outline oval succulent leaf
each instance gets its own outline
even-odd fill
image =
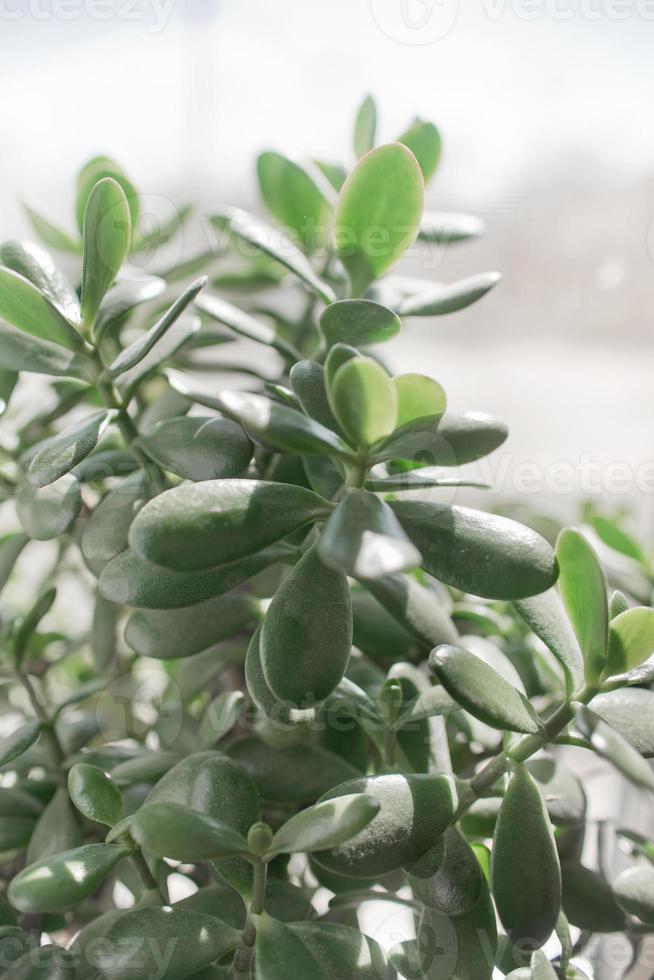
[[[290,372],[290,379],[294,395],[297,399],[300,407],[306,414],[323,426],[334,431],[340,432],[339,427],[329,404],[325,383],[325,372],[321,364],[310,360],[302,360],[295,363]]]
[[[0,266],[0,317],[16,328],[41,340],[62,346],[72,351],[84,351],[84,341],[73,325],[63,314],[57,306],[28,279],[16,272],[4,266]]]
[[[405,869],[414,895],[425,905],[445,915],[453,916],[465,914],[477,904],[484,888],[484,876],[474,851],[456,828],[449,828],[439,845],[429,851],[419,860]],[[440,853],[436,853],[434,862],[432,852],[440,846]]]
[[[394,575],[372,580],[365,580],[365,586],[383,607],[424,647],[429,648],[442,643],[456,643],[459,635],[439,596],[433,591],[422,585],[412,577],[404,575]]]
[[[41,489],[35,489],[28,485],[22,486],[16,497],[16,507],[20,521],[26,533],[35,540],[49,540],[58,536],[68,529],[80,513],[81,507],[81,495],[79,481],[71,474],[66,474],[51,484]]]
[[[498,272],[489,272],[470,277],[450,284],[436,284],[430,289],[413,294],[405,298],[399,306],[398,313],[402,316],[432,316],[449,314],[463,309],[478,301],[499,283],[501,276]]]
[[[325,519],[331,508],[327,501],[303,487],[252,480],[221,480],[177,487],[157,496],[139,512],[130,529],[130,546],[142,559],[181,571],[189,571],[207,569],[246,557],[316,520]]]
[[[554,930],[559,915],[561,900],[561,872],[552,830],[543,799],[538,786],[524,766],[519,766],[512,777],[500,808],[493,842],[491,872],[493,893],[501,921],[513,943],[532,948],[541,947]]]
[[[90,820],[105,824],[111,827],[120,820],[122,812],[122,797],[119,789],[103,771],[95,766],[84,763],[80,763],[73,766],[68,775],[68,789],[71,800],[79,811]]]
[[[654,692],[638,687],[628,687],[600,694],[593,699],[591,710],[621,735],[645,758],[654,758],[654,726],[651,722],[654,718]]]
[[[140,845],[158,856],[186,862],[190,862],[248,854],[248,844],[243,836],[226,823],[208,815],[175,803],[154,802],[147,803],[136,813],[130,824],[130,831]]]
[[[385,444],[377,455],[380,460],[410,460],[410,468],[432,466],[456,466],[475,461],[488,455],[504,443],[509,433],[505,424],[491,416],[481,413],[470,413],[458,414],[446,413],[434,428],[414,432],[402,433]]]
[[[98,888],[128,851],[124,845],[114,844],[89,844],[56,854],[56,855],[28,866],[13,879],[8,894],[11,904],[20,911],[26,913],[62,913],[74,908]]]
[[[81,379],[87,376],[88,362],[81,356],[58,344],[48,342],[0,322],[0,358],[4,367],[10,370]]]
[[[248,434],[260,439],[264,445],[286,453],[350,456],[352,451],[334,432],[300,412],[261,396],[244,392],[226,391],[216,398],[216,407],[225,414],[239,422]]]
[[[561,664],[566,674],[567,689],[569,694],[579,691],[583,685],[584,677],[584,661],[578,641],[567,616],[558,592],[553,588],[539,595],[516,601],[516,608],[525,621],[536,635],[554,655]]]
[[[307,708],[323,700],[335,689],[345,673],[351,650],[352,638],[352,620],[350,592],[345,574],[324,564],[313,547],[292,570],[277,591],[266,614],[261,633],[261,660],[266,681],[276,696],[297,708]]]
[[[608,677],[630,671],[642,665],[654,652],[654,609],[641,606],[625,610],[610,621],[609,629],[608,657],[604,673]]]
[[[403,134],[398,137],[398,141],[410,149],[416,158],[422,172],[425,183],[429,181],[435,172],[440,160],[442,145],[440,133],[434,124],[417,118]]]
[[[79,301],[74,290],[47,251],[32,242],[6,241],[0,248],[0,259],[3,265],[21,275],[35,285],[48,300],[58,308],[66,319],[75,324],[80,323],[81,315]]]
[[[25,723],[0,741],[0,767],[6,766],[18,758],[32,746],[38,739],[42,729],[41,723],[36,721],[31,721]]]
[[[393,265],[413,242],[417,234],[423,207],[424,181],[417,161],[413,153],[400,143],[391,143],[372,150],[363,156],[341,189],[334,221],[333,239],[336,252],[348,272],[354,296],[359,296],[372,281]]]
[[[121,279],[112,287],[107,292],[101,304],[93,329],[93,335],[98,342],[123,323],[125,318],[137,307],[154,299],[161,295],[167,289],[165,280],[157,276],[144,276],[134,280],[128,279]]]
[[[639,866],[628,868],[619,874],[613,886],[616,898],[622,909],[632,915],[636,916],[649,925],[654,925],[654,867],[644,864]]]
[[[541,536],[529,528],[509,519],[465,508],[414,501],[403,501],[390,503],[404,529],[423,556],[422,567],[437,578],[463,591],[488,598],[507,599],[523,598],[546,590],[555,582],[558,569],[552,549]]]
[[[281,853],[310,852],[338,846],[349,840],[366,827],[379,811],[380,805],[374,798],[366,794],[351,794],[316,804],[302,811],[289,819],[273,837],[268,857]]]
[[[596,684],[602,673],[606,660],[608,636],[608,609],[607,588],[603,572],[597,556],[582,534],[576,529],[568,528],[561,532],[556,545],[556,552],[559,565],[559,588],[566,608],[579,642],[585,661],[585,679],[590,684]]]
[[[276,152],[267,151],[259,155],[256,166],[259,185],[262,196],[270,212],[286,229],[290,229],[305,250],[310,254],[324,238],[331,211],[332,190],[319,171],[313,174],[295,161]]]
[[[125,192],[118,182],[111,177],[105,177],[96,182],[88,197],[84,214],[83,237],[82,299],[81,304],[84,320],[89,326],[94,323],[103,298],[116,277],[128,253],[131,236],[131,221],[129,205]]]
[[[182,417],[159,421],[139,439],[149,457],[164,469],[195,482],[236,477],[245,471],[252,457],[253,445],[237,424],[229,420],[210,417]]]
[[[92,452],[115,413],[102,410],[70,425],[56,436],[46,441],[32,458],[27,473],[27,479],[32,486],[41,488],[53,483],[71,470]]]
[[[335,788],[325,795],[320,802],[356,793],[367,793],[379,802],[380,809],[367,826],[347,842],[337,847],[317,854],[316,861],[327,869],[347,877],[364,878],[387,874],[420,858],[449,826],[457,806],[457,795],[454,781],[447,776],[390,774],[353,779]]]
[[[484,661],[460,647],[444,645],[437,648],[430,654],[429,665],[445,689],[454,700],[477,718],[496,729],[520,732],[528,734],[537,734],[541,726],[527,700],[498,673]]]
[[[465,214],[424,211],[418,236],[419,240],[437,244],[452,244],[478,237],[483,234],[485,227],[483,221],[475,216]]]
[[[440,384],[427,376],[413,373],[396,376],[392,379],[398,395],[398,412],[396,426],[401,432],[436,425],[446,410],[446,393]]]
[[[208,648],[252,626],[260,616],[258,600],[245,595],[220,596],[186,608],[172,611],[140,611],[133,614],[128,621],[125,632],[125,641],[139,655],[164,660],[190,656]]]
[[[345,495],[332,513],[323,531],[318,546],[320,557],[332,567],[341,569],[348,575],[363,579],[372,579],[414,568],[421,563],[421,555],[410,541],[390,507],[373,494],[365,490],[351,489]]]
[[[180,977],[194,975],[239,946],[241,931],[228,925],[218,917],[186,909],[150,907],[132,910],[121,916],[110,925],[96,954],[95,960],[105,980],[143,980],[144,976],[157,976],[159,980],[179,980]],[[163,952],[168,955],[162,962]]]
[[[336,372],[329,386],[330,403],[342,429],[359,447],[368,448],[392,433],[397,423],[398,399],[396,390],[391,379],[380,365],[370,358],[356,357],[345,362]]]
[[[586,706],[582,705],[576,710],[575,723],[577,728],[599,756],[608,760],[628,779],[638,786],[654,792],[654,774],[650,766],[625,738]]]
[[[276,348],[285,353],[289,350],[288,346],[269,324],[256,318],[220,297],[206,294],[199,297],[196,303],[197,309],[215,321],[226,326],[237,334],[255,342]]]
[[[353,136],[353,147],[355,155],[359,158],[372,149],[375,145],[377,122],[377,108],[374,98],[368,94],[363,99],[356,113]]]
[[[402,324],[395,312],[378,303],[367,299],[339,300],[327,306],[320,316],[320,328],[329,348],[337,343],[345,343],[357,347],[386,342],[394,337],[400,332]]]

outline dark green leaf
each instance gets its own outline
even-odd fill
[[[152,300],[161,295],[166,287],[165,281],[161,278],[154,276],[145,276],[136,280],[121,279],[106,294],[101,304],[95,323],[93,333],[98,341],[115,328],[119,326],[137,306]]]
[[[314,548],[305,554],[284,581],[271,602],[261,631],[261,661],[267,683],[278,698],[300,708],[310,707],[326,698],[336,687],[344,675],[351,651],[352,635],[351,603],[348,584],[344,573],[325,566]]]
[[[39,373],[56,376],[69,377],[80,379],[86,377],[88,365],[85,359],[56,344],[41,340],[0,322],[0,356],[3,366],[12,370]]]
[[[36,721],[31,721],[23,724],[13,732],[0,740],[0,766],[4,767],[20,756],[37,741],[41,732],[41,723]]]
[[[293,351],[286,342],[277,333],[273,327],[219,297],[204,294],[197,302],[197,308],[213,320],[226,326],[239,335],[258,343],[276,348],[285,356]]]
[[[371,492],[351,488],[340,501],[330,517],[323,531],[318,547],[319,556],[332,567],[342,569],[347,575],[365,579],[373,579],[410,569],[420,565],[421,555],[409,540],[390,507]]]
[[[155,802],[147,804],[136,813],[130,825],[130,831],[140,845],[158,856],[186,862],[191,862],[242,855],[248,852],[248,844],[243,836],[227,824],[206,814],[175,803]]]
[[[300,406],[306,414],[323,426],[334,431],[340,431],[328,401],[325,383],[325,373],[323,367],[315,361],[307,360],[302,360],[295,363],[290,372],[290,379],[294,394],[297,398]]]
[[[365,794],[350,794],[320,803],[306,809],[291,818],[278,830],[273,839],[269,854],[307,852],[327,849],[342,845],[364,829],[379,811],[380,805],[373,797]]]
[[[492,850],[492,889],[500,918],[512,942],[527,948],[538,948],[549,938],[557,922],[561,900],[561,873],[553,834],[543,799],[538,786],[524,766],[518,766],[510,781],[499,812]]]
[[[16,497],[16,506],[19,518],[26,533],[32,538],[38,540],[48,540],[56,537],[68,529],[78,516],[81,506],[80,485],[74,476],[67,474],[43,489],[35,489],[26,484],[19,491]]]
[[[223,691],[214,698],[208,706],[202,718],[198,735],[200,751],[213,748],[225,735],[229,733],[243,715],[245,706],[245,696],[242,691],[235,690],[233,691]]]
[[[205,602],[174,611],[140,611],[132,614],[126,626],[125,640],[134,651],[142,656],[165,660],[189,656],[199,652],[251,627],[258,619],[260,615],[258,600],[245,595],[227,595],[210,599]]]
[[[608,636],[608,605],[606,584],[600,563],[591,547],[581,533],[575,529],[567,528],[562,531],[557,541],[556,552],[560,570],[559,583],[561,594],[584,656],[586,681],[590,684],[596,684],[605,666]]]
[[[654,791],[654,774],[649,765],[627,739],[588,708],[582,705],[577,709],[575,723],[582,735],[586,738],[596,754],[612,763],[624,776],[638,786]]]
[[[632,915],[636,916],[649,925],[654,925],[654,867],[648,864],[645,864],[626,869],[619,874],[614,884],[614,892],[617,900],[622,909]]]
[[[62,346],[70,350],[78,352],[84,350],[84,342],[81,336],[56,305],[27,278],[4,266],[0,266],[0,317],[16,328],[41,340]]]
[[[90,844],[63,852],[43,861],[30,865],[12,880],[8,894],[11,903],[19,910],[25,913],[64,912],[74,908],[95,891],[108,876],[127,851],[125,845],[111,844]]]
[[[454,781],[447,776],[425,775],[402,775],[398,774],[356,778],[340,785],[321,798],[328,800],[355,793],[367,793],[379,802],[380,810],[368,825],[347,843],[316,855],[316,860],[327,869],[346,876],[357,878],[378,877],[418,860],[435,842],[451,822],[457,803],[457,795]]]
[[[68,775],[68,789],[71,799],[78,810],[90,820],[105,824],[111,827],[120,820],[122,809],[122,799],[120,791],[103,771],[95,766],[83,763],[73,765]]]
[[[335,250],[350,276],[353,295],[358,297],[372,281],[384,273],[406,250],[413,242],[418,230],[423,204],[424,185],[421,171],[414,155],[400,143],[391,143],[372,150],[364,155],[347,179],[340,193],[334,222],[333,237]]]
[[[558,592],[553,588],[539,595],[514,603],[518,611],[530,628],[554,655],[561,664],[566,674],[566,686],[569,694],[579,691],[583,685],[584,677],[584,661],[577,639],[566,614]]]
[[[509,431],[503,422],[482,413],[468,413],[457,415],[447,413],[433,429],[403,434],[385,444],[378,458],[382,460],[393,459],[411,460],[414,466],[456,466],[475,461],[488,455],[504,443]]]
[[[557,576],[557,564],[551,548],[543,538],[529,528],[511,520],[465,508],[414,501],[403,501],[390,504],[406,532],[423,556],[422,567],[437,578],[463,591],[488,598],[519,599],[544,591],[553,584]]]
[[[442,643],[457,643],[458,633],[438,595],[409,576],[396,575],[363,582],[366,587],[383,607],[413,636],[425,647],[429,648]]]
[[[26,860],[27,865],[31,865],[36,861],[43,862],[53,856],[58,856],[60,852],[75,848],[81,843],[81,835],[79,823],[73,810],[67,790],[63,787],[59,787],[39,818],[30,839]]]
[[[491,272],[477,275],[449,284],[438,283],[430,289],[410,295],[403,300],[399,307],[398,312],[400,316],[432,316],[448,314],[461,310],[478,301],[499,283],[501,276],[498,272]]]
[[[46,251],[32,242],[7,241],[0,248],[0,259],[5,266],[32,282],[61,313],[71,322],[80,323],[81,313],[77,296],[63,274]]]
[[[246,737],[232,744],[228,750],[230,757],[244,767],[256,784],[262,798],[276,802],[301,804],[313,801],[336,785],[360,775],[354,766],[338,755],[310,743],[302,743],[276,748],[255,737]]]
[[[439,842],[416,862],[405,869],[414,896],[428,907],[449,916],[462,915],[474,907],[480,899],[485,884],[482,870],[473,850],[457,830],[451,827]]]
[[[562,868],[562,901],[566,916],[571,924],[581,929],[595,933],[608,932],[621,932],[625,926],[625,917],[617,902],[610,885],[600,874],[579,864],[563,863]]]
[[[131,223],[129,203],[123,189],[113,177],[104,177],[94,184],[86,202],[83,226],[82,314],[88,326],[94,323],[103,298],[116,277],[128,253],[131,236]]]
[[[357,347],[386,342],[398,334],[402,325],[400,319],[393,311],[378,303],[365,299],[341,300],[326,306],[320,317],[320,328],[329,347],[340,342]]]
[[[593,699],[591,710],[618,732],[643,756],[647,758],[654,757],[654,726],[652,722],[654,715],[654,691],[631,687],[600,694]]]
[[[42,445],[32,458],[27,473],[27,479],[33,487],[44,487],[50,485],[70,471],[94,449],[108,424],[115,413],[104,410],[94,413],[70,425]]]
[[[330,507],[327,501],[303,487],[252,480],[221,480],[177,487],[159,495],[142,509],[132,525],[130,533],[130,545],[137,555],[149,561],[179,570],[201,570],[244,558],[277,541],[294,531],[328,515]]]
[[[106,563],[126,548],[129,528],[137,512],[145,503],[150,495],[150,486],[148,476],[141,471],[137,471],[126,478],[121,485],[112,490],[102,499],[85,525],[81,541],[81,550],[89,563]]]
[[[429,665],[453,699],[477,718],[496,729],[522,732],[528,734],[537,734],[541,728],[527,700],[498,673],[484,661],[460,647],[444,645],[436,648],[430,655]]]

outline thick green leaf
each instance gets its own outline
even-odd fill
[[[211,701],[203,715],[198,735],[200,751],[213,748],[225,735],[229,733],[243,715],[246,701],[244,693],[237,690],[221,692]]]
[[[325,699],[336,687],[344,675],[351,652],[352,628],[350,592],[345,574],[324,564],[313,547],[291,571],[274,596],[263,623],[261,635],[261,662],[267,683],[279,699],[299,708],[307,708]]]
[[[278,229],[274,229],[241,209],[231,208],[224,214],[209,217],[211,222],[219,231],[227,231],[279,262],[297,276],[327,304],[335,300],[333,289],[316,275],[308,259],[291,240]]]
[[[583,705],[576,710],[575,724],[597,755],[608,760],[628,779],[638,786],[654,791],[654,774],[650,766],[628,740],[587,707]]]
[[[592,710],[596,714],[621,735],[643,756],[647,758],[654,757],[654,727],[651,722],[654,715],[654,692],[636,687],[615,690],[595,696],[592,703]]]
[[[342,498],[328,520],[318,544],[318,551],[324,562],[334,568],[341,569],[349,576],[366,579],[373,579],[414,568],[421,563],[421,555],[409,540],[390,507],[375,495],[365,490],[350,489]]]
[[[393,980],[395,973],[387,964],[385,954],[375,941],[354,928],[332,922],[295,922],[285,925],[265,914],[256,918],[257,939],[256,946],[256,961],[257,976],[264,980],[342,980]]]
[[[27,913],[50,913],[64,912],[74,908],[95,891],[109,875],[127,851],[125,845],[111,844],[90,844],[60,853],[52,857],[29,866],[12,880],[8,893],[9,900],[18,910]]]
[[[401,330],[401,320],[393,311],[380,304],[368,299],[339,300],[327,306],[320,316],[320,328],[329,348],[337,343],[345,343],[357,347],[386,342],[396,336]]]
[[[88,364],[82,357],[56,344],[46,342],[0,322],[0,359],[4,367],[14,370],[81,379],[86,376]]]
[[[240,423],[246,432],[266,447],[279,451],[302,454],[333,455],[351,457],[351,450],[334,432],[298,411],[259,395],[234,391],[224,391],[214,399],[214,406]]]
[[[165,857],[186,862],[191,862],[242,855],[248,852],[247,840],[229,825],[206,814],[175,803],[155,802],[146,804],[135,815],[130,825],[130,832],[141,846],[160,857]]]
[[[429,665],[452,698],[475,717],[494,728],[531,734],[538,734],[540,727],[538,721],[525,698],[496,671],[482,660],[461,647],[445,645],[436,648],[430,655]]]
[[[356,157],[360,158],[374,147],[376,139],[377,119],[377,109],[374,98],[369,93],[362,101],[357,111],[355,119],[353,137],[353,147]]]
[[[79,823],[73,810],[67,790],[63,787],[59,787],[50,800],[40,817],[31,836],[25,862],[30,865],[37,861],[41,862],[81,844],[81,833]]]
[[[0,266],[0,317],[16,328],[41,340],[62,346],[72,351],[83,351],[85,342],[70,321],[66,318],[58,307],[28,279],[16,272],[4,266]]]
[[[400,143],[391,143],[372,150],[364,155],[347,179],[340,193],[334,222],[333,239],[336,252],[346,269],[351,280],[353,296],[359,296],[372,281],[384,273],[412,244],[417,234],[423,205],[424,184],[420,168],[413,153]]]
[[[398,141],[410,149],[417,160],[422,172],[425,183],[429,181],[437,169],[441,154],[442,144],[440,133],[435,125],[417,118],[408,129],[402,135],[398,137]]]
[[[584,662],[580,647],[565,611],[558,592],[553,588],[541,594],[515,602],[516,608],[529,627],[554,655],[561,664],[566,674],[566,685],[568,693],[572,694],[580,690],[584,681]]]
[[[14,665],[19,668],[31,641],[41,621],[49,611],[54,603],[57,593],[56,588],[51,586],[39,595],[27,613],[22,617],[13,634],[13,657]]]
[[[553,584],[557,576],[557,564],[551,548],[543,538],[531,529],[509,519],[465,508],[417,501],[404,501],[390,503],[405,530],[423,556],[422,567],[437,578],[463,591],[488,598],[519,599],[544,591]]]
[[[50,485],[70,471],[94,449],[108,424],[116,414],[102,409],[70,425],[42,445],[32,458],[27,473],[27,479],[33,487],[44,487]]]
[[[0,248],[0,259],[3,265],[21,275],[35,285],[46,297],[54,305],[59,309],[66,319],[74,323],[79,323],[81,318],[79,301],[75,292],[49,254],[39,246],[31,242],[7,241]]]
[[[41,723],[37,721],[30,721],[25,723],[11,733],[0,740],[0,766],[3,767],[7,766],[13,761],[19,757],[37,741],[42,729]]]
[[[403,492],[433,488],[448,488],[471,487],[478,489],[490,490],[490,485],[481,481],[452,478],[443,476],[438,473],[432,475],[428,472],[420,470],[416,472],[412,471],[400,472],[396,475],[368,478],[365,482],[365,488],[378,493],[392,493]]]
[[[323,426],[334,431],[340,431],[328,400],[325,383],[325,372],[322,366],[315,361],[307,360],[302,360],[294,364],[290,372],[290,379],[294,394],[305,413]]]
[[[96,961],[105,980],[142,980],[146,977],[155,977],[159,980],[176,980],[194,975],[213,962],[235,949],[240,943],[241,931],[228,925],[215,916],[184,909],[151,907],[132,910],[123,915],[110,926],[96,952]]]
[[[258,319],[223,299],[212,295],[204,295],[199,298],[196,304],[197,308],[213,320],[226,326],[239,335],[258,343],[276,348],[284,355],[293,354],[292,350],[282,337],[278,335],[275,329],[264,321]]]
[[[604,673],[606,677],[624,673],[639,667],[654,653],[654,609],[642,606],[625,610],[610,621],[609,629],[608,657]]]
[[[394,774],[359,778],[348,781],[324,795],[321,802],[355,793],[367,793],[379,802],[380,810],[362,831],[341,846],[315,854],[317,862],[328,870],[353,878],[365,878],[383,875],[416,861],[432,846],[449,825],[457,805],[457,795],[454,781],[447,776]]]
[[[277,748],[256,737],[246,737],[232,744],[228,750],[230,757],[244,767],[256,784],[262,798],[276,802],[303,804],[314,801],[334,786],[361,775],[354,766],[338,755],[311,743],[305,742]]]
[[[97,590],[95,598],[91,632],[91,645],[94,663],[98,671],[103,674],[108,670],[115,658],[117,646],[117,626],[119,611],[116,605],[106,600],[101,593]]]
[[[270,848],[269,855],[284,853],[309,852],[336,847],[348,841],[366,827],[379,811],[381,805],[372,797],[365,794],[351,794],[320,803],[304,810],[289,819],[275,834]]]
[[[446,393],[439,383],[424,375],[412,373],[397,376],[393,378],[398,398],[398,412],[396,424],[397,429],[403,432],[411,431],[436,425],[445,412],[446,406]]]
[[[258,156],[256,166],[259,185],[262,196],[270,212],[286,230],[290,230],[307,252],[312,252],[324,239],[331,212],[330,199],[333,193],[319,171],[313,174],[296,162],[276,152],[267,151]]]
[[[28,205],[24,204],[24,210],[36,234],[47,246],[72,254],[77,254],[81,252],[81,244],[78,240],[74,239],[65,231],[55,225]]]
[[[616,522],[600,515],[594,515],[590,522],[593,529],[600,539],[610,548],[640,563],[646,560],[643,550],[635,539],[621,528]]]
[[[102,594],[110,601],[130,606],[151,609],[174,609],[194,605],[225,593],[277,562],[294,559],[296,549],[280,541],[248,557],[201,572],[177,572],[149,562],[139,557],[132,550],[126,550],[107,564],[101,573],[99,583]]]
[[[118,182],[111,177],[104,177],[94,184],[85,206],[83,226],[83,259],[81,304],[84,320],[89,326],[94,323],[103,298],[116,277],[128,253],[131,236],[131,223],[129,203],[124,191]]]
[[[22,955],[3,975],[8,980],[78,980],[77,963],[72,955],[60,947],[53,944],[44,944]]]
[[[396,575],[363,582],[366,587],[380,604],[416,639],[427,649],[442,643],[457,643],[458,633],[439,597],[434,591],[423,586],[413,578],[405,575]]]
[[[95,338],[99,341],[116,328],[120,326],[134,309],[142,304],[153,300],[166,290],[166,281],[158,276],[143,276],[136,280],[123,279],[118,281],[115,286],[109,289],[102,302],[95,323],[93,331]]]
[[[71,799],[78,810],[90,820],[105,824],[111,827],[121,819],[122,809],[122,797],[119,789],[103,771],[95,766],[84,763],[78,763],[72,767],[68,775],[68,789]]]
[[[151,493],[150,483],[146,474],[140,470],[129,475],[119,486],[112,490],[102,499],[85,525],[81,541],[82,552],[87,561],[92,564],[108,562],[127,547],[127,537],[130,526],[138,510],[144,505]]]
[[[625,926],[625,917],[617,902],[610,885],[600,874],[580,864],[562,863],[562,903],[567,918],[571,924],[581,929],[595,933],[608,932],[621,932]]]
[[[80,485],[72,474],[67,474],[48,486],[41,489],[35,489],[26,484],[19,491],[15,499],[19,519],[26,533],[32,538],[38,540],[48,540],[56,537],[66,531],[75,520],[81,509]]]
[[[480,899],[485,884],[482,870],[472,849],[456,828],[449,828],[442,839],[416,862],[405,869],[414,896],[426,906],[449,916],[462,915],[474,907]]]
[[[533,758],[526,763],[528,770],[539,786],[547,807],[550,819],[554,825],[562,827],[577,827],[584,823],[587,807],[586,797],[580,781],[574,773],[560,760],[540,752],[537,758]]]
[[[654,867],[648,864],[644,864],[624,870],[619,874],[614,884],[613,889],[617,900],[622,909],[632,915],[636,916],[649,925],[654,925]]]
[[[141,611],[133,613],[126,626],[125,639],[129,646],[139,655],[164,660],[193,655],[249,628],[258,621],[260,610],[258,601],[246,595],[228,595],[214,598],[186,608],[172,611]]]
[[[256,976],[262,980],[289,980],[293,976],[298,978],[305,977],[315,980],[328,980],[328,973],[312,955],[298,936],[286,925],[265,914],[256,917],[256,941],[255,950]]]
[[[143,361],[146,356],[153,352],[156,346],[186,309],[196,298],[207,282],[207,277],[202,277],[191,284],[155,324],[128,347],[121,351],[106,370],[111,377],[116,377],[130,371]]]
[[[431,316],[449,314],[465,308],[478,301],[499,283],[501,275],[496,272],[479,274],[450,284],[438,283],[431,288],[408,296],[401,303],[397,312],[402,316]]]
[[[326,518],[331,508],[327,501],[303,487],[252,480],[218,480],[177,487],[157,496],[141,510],[131,526],[130,545],[137,555],[147,560],[176,570],[189,571],[206,569],[247,557],[314,521]]]
[[[605,666],[608,637],[608,610],[607,589],[601,565],[590,545],[578,530],[569,528],[562,531],[557,541],[556,552],[560,570],[559,586],[564,603],[578,639],[585,661],[585,679],[590,684],[597,683]]]
[[[258,626],[251,638],[248,648],[245,661],[245,678],[248,691],[254,703],[265,716],[269,718],[277,725],[292,726],[290,720],[292,710],[289,705],[279,700],[270,688],[264,674],[261,662],[260,647],[261,626]]]
[[[345,362],[336,372],[329,386],[330,403],[340,426],[352,439],[357,446],[366,448],[390,435],[397,425],[398,401],[397,392],[392,380],[381,366],[371,358],[356,357]]]
[[[229,420],[199,416],[165,419],[155,424],[140,440],[150,457],[164,469],[195,482],[239,476],[247,467],[253,452],[253,445],[237,424]]]
[[[475,461],[488,455],[504,443],[508,435],[508,430],[505,424],[490,416],[480,413],[467,413],[459,415],[447,413],[433,429],[403,434],[385,444],[382,451],[377,455],[379,459],[411,460],[413,467],[440,466],[456,466]]]
[[[429,908],[425,909],[419,928],[417,945],[401,944],[411,957],[406,969],[414,969],[409,975],[433,979],[448,976],[463,980],[490,980],[494,973],[494,964],[497,942],[496,918],[487,885],[484,880],[481,895],[476,905],[463,914],[450,916]],[[391,961],[401,969],[404,960],[400,961],[392,953]]]
[[[116,161],[104,155],[100,155],[90,159],[81,169],[77,178],[77,195],[75,205],[76,218],[80,231],[83,231],[85,213],[89,198],[96,184],[104,178],[110,177],[120,185],[128,201],[131,221],[132,230],[136,233],[139,217],[139,200],[136,190]]]
[[[559,915],[561,900],[561,873],[553,833],[543,799],[538,786],[524,766],[518,766],[510,781],[500,809],[493,842],[491,871],[493,892],[499,916],[512,942],[527,948],[541,947],[554,930]]]

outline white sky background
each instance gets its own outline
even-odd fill
[[[602,465],[625,461],[634,469],[651,458],[654,393],[648,359],[654,294],[654,266],[647,245],[654,208],[654,127],[650,118],[654,79],[654,0],[437,0],[431,16],[421,0],[405,0],[409,19],[426,18],[423,30],[406,30],[400,18],[401,0],[95,0],[0,0],[0,197],[3,238],[27,232],[17,201],[24,197],[61,223],[71,222],[73,173],[90,154],[107,151],[121,161],[142,192],[184,198],[190,193],[205,207],[255,201],[253,158],[263,146],[335,159],[348,157],[353,110],[364,93],[373,91],[381,107],[383,139],[394,138],[416,112],[439,123],[445,142],[443,165],[428,195],[433,206],[481,212],[489,225],[485,242],[453,250],[430,275],[450,279],[497,267],[506,277],[495,293],[465,313],[437,321],[414,321],[390,350],[398,368],[430,370],[446,385],[452,407],[487,410],[505,417],[511,426],[511,473],[524,462],[577,464],[583,452]],[[524,489],[509,475],[503,490]]]

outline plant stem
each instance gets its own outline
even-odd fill
[[[155,892],[161,900],[162,904],[166,904],[168,898],[163,893],[158,883],[152,874],[143,854],[139,846],[130,838],[133,849],[130,856],[132,861],[146,891],[151,892]]]
[[[63,786],[65,780],[64,767],[66,756],[54,726],[54,722],[49,716],[35,690],[30,677],[25,673],[18,671],[17,676],[27,694],[33,709],[38,719],[42,723],[44,733],[49,743],[57,779]]]
[[[251,966],[253,954],[253,949],[256,937],[256,928],[253,916],[262,914],[264,910],[267,879],[267,864],[257,860],[253,865],[253,877],[252,896],[249,906],[242,937],[242,945],[235,953],[233,964],[233,972],[234,980],[249,980],[251,973]]]

